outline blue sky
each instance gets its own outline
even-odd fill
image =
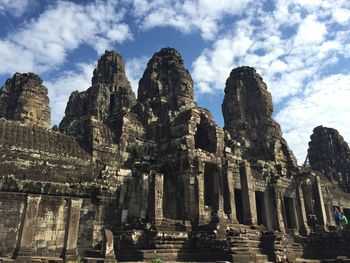
[[[350,46],[350,2],[346,0],[265,0],[261,1],[245,0],[133,0],[77,1],[21,0],[0,0],[0,84],[17,72],[33,72],[40,75],[49,91],[53,125],[61,120],[70,93],[75,90],[86,90],[90,85],[92,71],[104,50],[116,50],[124,57],[128,77],[135,91],[149,58],[162,47],[173,47],[180,51],[195,83],[195,94],[198,105],[210,109],[218,125],[223,126],[221,106],[226,79],[233,68],[244,65],[254,66],[263,77],[274,99],[274,118],[280,123],[285,137],[301,164],[305,159],[308,141],[314,127],[322,125],[338,129],[346,141],[350,140]]]

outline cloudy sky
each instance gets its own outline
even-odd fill
[[[260,1],[244,0],[152,0],[61,1],[39,0],[0,0],[0,81],[1,85],[16,72],[34,72],[40,75],[49,91],[52,114],[52,124],[58,124],[62,117],[70,93],[75,90],[85,90],[90,86],[92,71],[100,55],[107,49],[112,49],[122,54],[125,60],[129,78],[135,91],[148,59],[162,47],[173,47],[180,51],[194,80],[197,104],[211,110],[217,123],[223,127],[221,104],[226,80],[232,68],[244,65],[254,66],[267,83],[274,100],[274,117],[281,125],[285,137],[301,164],[305,158],[310,134],[315,126],[320,125],[337,128],[346,140],[350,140],[350,0],[264,0]]]

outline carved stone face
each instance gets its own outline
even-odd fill
[[[193,104],[194,93],[193,88],[193,81],[189,73],[185,68],[180,54],[174,49],[167,48],[161,50],[154,55],[149,62],[140,83],[138,98],[143,104],[148,105],[156,111],[160,108],[162,108],[158,115],[167,110],[178,110],[183,104],[184,106]]]

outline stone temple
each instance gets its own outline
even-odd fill
[[[273,108],[271,95],[261,76],[251,67],[240,67],[232,70],[226,82],[225,95],[222,104],[224,128],[217,126],[210,112],[196,105],[192,79],[179,53],[171,48],[164,48],[152,56],[140,81],[136,97],[126,76],[123,58],[114,51],[105,51],[93,73],[91,85],[85,92],[72,92],[65,110],[65,115],[58,127],[50,128],[50,113],[48,91],[38,76],[32,73],[16,74],[5,82],[0,93],[0,262],[112,262],[121,261],[255,262],[350,262],[350,230],[337,228],[333,218],[336,207],[350,217],[350,150],[348,145],[335,129],[319,126],[314,129],[308,149],[308,162],[299,167],[282,134],[279,124],[272,117]]]

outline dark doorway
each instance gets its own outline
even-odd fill
[[[255,194],[256,203],[257,215],[257,224],[260,225],[265,225],[266,223],[264,219],[264,213],[265,209],[264,200],[264,193],[259,191],[256,191]]]
[[[219,209],[219,204],[221,189],[220,191],[221,186],[219,186],[223,183],[221,183],[220,173],[217,165],[212,163],[205,163],[204,176],[204,204],[209,207],[213,211],[218,211]]]
[[[236,216],[239,223],[243,224],[243,211],[242,194],[241,189],[234,189],[235,200],[236,208]]]
[[[212,206],[213,204],[213,203],[214,189],[213,191],[214,183],[213,178],[214,174],[212,170],[209,165],[206,164],[205,166],[204,177],[204,204],[207,206]]]
[[[215,126],[211,125],[207,119],[205,117],[201,116],[201,120],[199,124],[198,124],[196,128],[195,141],[195,148],[197,148],[213,153],[217,152],[216,151],[217,140],[216,137],[216,131]]]
[[[295,223],[293,219],[294,211],[293,199],[288,197],[283,197],[284,205],[284,210],[285,220],[287,224],[287,228],[296,228]]]

